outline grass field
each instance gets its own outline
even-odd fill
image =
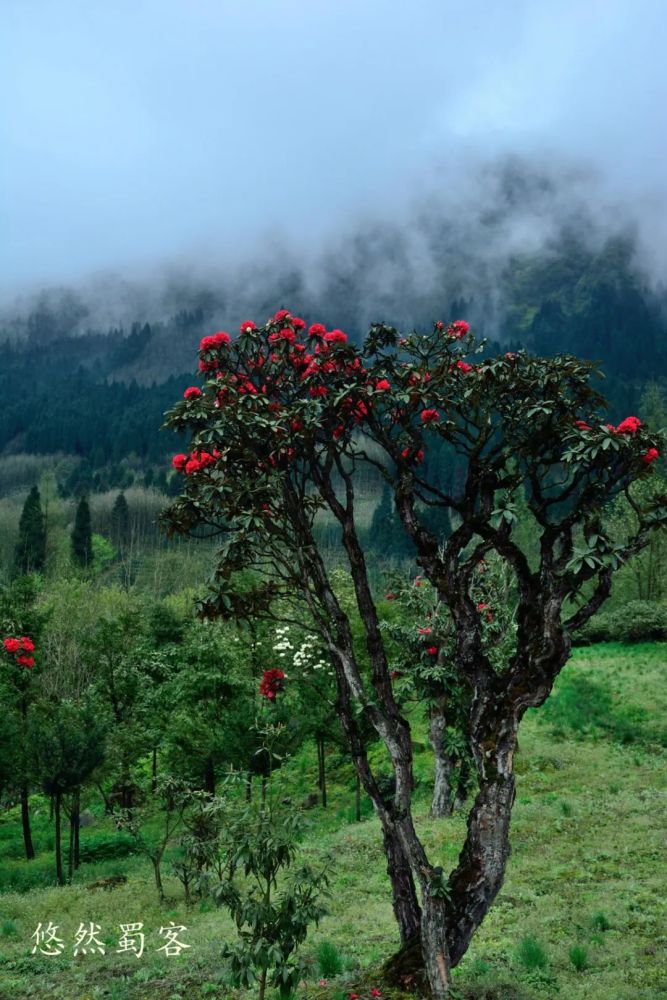
[[[459,998],[562,998],[566,1000],[650,1000],[667,997],[666,807],[667,803],[667,647],[660,645],[619,646],[610,644],[578,650],[560,677],[550,703],[524,720],[517,759],[518,789],[512,828],[513,852],[503,889],[454,978]],[[0,998],[52,997],[69,1000],[106,997],[115,1000],[184,1000],[238,996],[225,985],[218,944],[233,933],[224,916],[207,901],[185,908],[180,882],[167,876],[168,904],[159,906],[148,863],[139,856],[102,857],[118,836],[94,803],[96,823],[81,832],[82,847],[99,858],[83,864],[73,885],[63,888],[37,884],[53,879],[48,803],[36,801],[34,821],[39,857],[29,865],[22,860],[18,818],[14,810],[0,817]],[[300,995],[311,1000],[339,1000],[354,991],[364,998],[378,984],[386,997],[397,996],[377,982],[377,969],[397,943],[378,825],[366,804],[364,821],[353,823],[354,785],[351,767],[330,753],[330,804],[304,813],[304,852],[313,859],[330,853],[336,862],[329,913],[303,947],[312,971]],[[427,816],[431,757],[425,750],[416,753],[418,823],[434,859],[446,867],[455,864],[464,828],[464,817],[434,821]],[[297,801],[313,789],[316,766],[314,749],[309,748],[287,765],[284,791]],[[52,920],[67,945],[62,955],[45,958],[32,953],[34,928]],[[76,928],[91,921],[100,925],[106,954],[71,956]],[[147,946],[142,958],[117,953],[120,923],[143,922]],[[188,928],[180,937],[192,946],[180,956],[165,957],[156,951],[164,942],[157,932],[171,921]],[[127,884],[108,892],[86,888],[97,876],[127,874]],[[424,739],[416,726],[415,741]]]

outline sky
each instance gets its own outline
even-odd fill
[[[637,217],[657,266],[667,265],[667,61],[667,2],[659,0],[344,0],[0,0],[0,293],[6,294],[112,271],[138,273],[157,264],[186,260],[204,266],[252,257],[265,242],[308,259],[356,219],[397,217],[426,192],[449,192],[452,210],[471,198],[471,177],[484,178],[479,166],[509,154],[567,169],[580,166],[595,178],[591,198],[619,200]]]

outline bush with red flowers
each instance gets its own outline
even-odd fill
[[[261,696],[271,701],[275,701],[278,694],[284,690],[284,681],[286,677],[284,672],[276,668],[272,668],[264,672],[259,685],[259,692]]]
[[[35,646],[32,640],[26,636],[18,637],[7,637],[2,640],[2,645],[6,653],[11,656],[16,664],[25,668],[32,668],[35,664],[35,658],[31,655],[35,650]]]

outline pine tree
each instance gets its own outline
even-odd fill
[[[111,541],[115,548],[121,553],[128,541],[130,529],[129,508],[124,494],[121,490],[115,500],[111,515]]]
[[[90,509],[86,498],[82,497],[77,507],[74,526],[71,537],[73,561],[81,567],[88,567],[92,561],[92,535]]]
[[[35,485],[31,490],[24,504],[19,524],[19,536],[15,554],[15,570],[17,575],[21,575],[41,571],[44,567],[46,555],[46,531],[44,515],[42,510],[40,494],[38,489]]]

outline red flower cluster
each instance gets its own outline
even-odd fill
[[[27,635],[19,638],[12,637],[8,637],[3,640],[3,645],[6,652],[14,657],[16,664],[28,668],[32,668],[35,662],[34,657],[26,654],[34,653],[35,647],[33,642]]]
[[[240,332],[241,334],[254,332],[257,328],[254,322],[250,321],[244,321],[240,327]]]
[[[483,602],[477,603],[477,610],[480,612],[487,611],[485,616],[488,623],[492,623],[494,619],[493,611],[490,609],[488,604]]]
[[[658,459],[659,457],[659,452],[654,446],[646,452],[642,458],[642,460],[645,464],[649,464]]]
[[[447,332],[448,336],[459,339],[466,335],[470,331],[470,326],[466,321],[460,320],[453,321],[448,327]]]
[[[615,428],[615,433],[626,433],[635,434],[641,425],[641,421],[636,416],[628,416]]]
[[[337,328],[324,334],[324,341],[327,343],[339,343],[343,344],[348,342],[347,334]]]
[[[428,424],[436,422],[440,419],[440,415],[437,409],[432,408],[428,408],[423,410],[420,417],[422,424]]]
[[[580,430],[585,431],[592,430],[589,424],[582,420],[577,420],[574,424],[575,427]]]
[[[188,400],[201,397],[202,393],[201,389],[195,386],[192,386],[187,388],[184,392],[184,399]]]
[[[275,701],[277,694],[281,692],[284,688],[283,682],[285,678],[284,672],[278,669],[274,668],[264,672],[262,679],[259,685],[259,694],[271,701]]]
[[[191,455],[179,454],[175,455],[172,459],[172,464],[173,468],[188,475],[198,472],[212,465],[220,456],[220,452],[216,450],[211,453],[205,451],[197,452],[192,452]]]
[[[226,345],[231,342],[231,338],[229,334],[223,331],[219,331],[213,335],[206,336],[200,340],[199,350],[202,352],[213,350],[222,345]]]
[[[473,366],[459,359],[456,363],[455,367],[465,374],[469,373],[473,370]]]

